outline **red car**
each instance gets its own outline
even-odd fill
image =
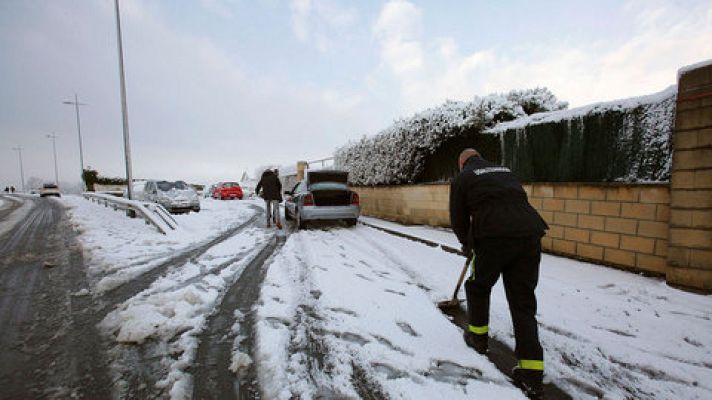
[[[213,190],[212,197],[215,199],[243,199],[243,192],[239,184],[235,182],[222,182],[217,184]]]

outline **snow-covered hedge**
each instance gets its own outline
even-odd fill
[[[506,94],[493,94],[483,97],[476,97],[471,101],[447,101],[443,105],[416,114],[409,118],[398,120],[375,136],[366,137],[342,147],[335,152],[335,167],[349,170],[351,183],[358,185],[374,185],[412,183],[417,181],[424,168],[426,159],[430,156],[446,141],[469,129],[484,130],[500,122],[513,120],[533,113],[565,109],[567,104],[559,101],[546,87],[533,89],[512,91]]]
[[[669,181],[672,155],[671,142],[675,116],[677,87],[672,86],[665,90],[651,95],[594,104],[574,109],[535,114],[499,124],[483,133],[498,135],[501,146],[500,155],[501,162],[514,170],[525,181],[598,181],[641,182]]]

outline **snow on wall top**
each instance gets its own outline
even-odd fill
[[[703,61],[693,64],[685,66],[679,69],[677,77],[679,82],[680,77],[685,74],[693,70],[694,70],[710,66],[712,66],[712,59],[708,59],[708,60]]]
[[[350,143],[336,150],[335,155],[335,167],[350,171],[350,180],[353,184],[366,185],[413,183],[422,172],[426,158],[435,152],[441,143],[457,135],[465,129],[474,128],[482,129],[493,126],[497,123],[525,116],[536,112],[566,109],[568,103],[560,102],[546,87],[526,90],[515,90],[505,94],[493,94],[483,97],[476,97],[471,101],[446,101],[443,105],[417,113],[409,118],[396,120],[393,124],[372,137],[364,137],[358,141]]]
[[[644,105],[659,104],[677,95],[677,85],[672,85],[664,90],[650,95],[635,97],[607,102],[602,102],[566,110],[538,113],[526,116],[510,121],[501,123],[491,128],[485,130],[484,133],[490,133],[495,134],[514,129],[521,129],[527,126],[576,119],[586,115],[602,113],[608,111],[622,111],[632,109]]]

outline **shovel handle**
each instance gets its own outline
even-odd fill
[[[463,281],[469,264],[472,259],[472,257],[468,257],[466,260],[460,275],[456,286],[453,295],[453,300],[457,300],[457,296]]]

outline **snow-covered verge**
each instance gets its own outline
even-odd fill
[[[151,269],[179,251],[187,249],[191,246],[205,241],[245,221],[255,214],[254,210],[246,206],[247,202],[205,199],[201,201],[201,212],[174,216],[181,228],[167,235],[162,234],[139,218],[133,219],[127,218],[123,212],[113,210],[91,202],[79,196],[66,195],[59,200],[69,208],[68,213],[75,229],[79,231],[94,292],[101,293],[116,287]]]
[[[149,288],[128,300],[106,316],[100,326],[106,334],[118,343],[127,344],[141,344],[150,340],[148,351],[152,360],[158,359],[166,373],[156,384],[174,399],[190,399],[192,394],[192,378],[189,368],[194,363],[197,348],[199,344],[198,336],[205,328],[207,318],[220,302],[229,286],[233,284],[248,264],[257,254],[272,234],[264,229],[249,228],[209,249],[206,253],[155,281]],[[122,365],[123,360],[130,357],[122,356],[121,351],[132,351],[118,346],[114,351],[115,360],[113,367],[118,377],[126,366]]]
[[[354,230],[306,231],[290,237],[281,255],[272,264],[263,290],[258,327],[258,363],[267,397],[286,398],[295,393],[307,398],[317,397],[317,387],[347,396],[358,390],[351,383],[355,368],[364,368],[394,398],[432,398],[434,390],[448,398],[465,397],[465,392],[488,394],[493,385],[480,386],[480,380],[502,382],[495,376],[473,374],[471,368],[488,371],[481,358],[463,346],[459,333],[435,308],[433,303],[448,296],[462,258],[412,242],[361,227]],[[547,377],[571,392],[577,398],[707,398],[712,392],[710,385],[712,297],[686,293],[666,286],[663,282],[607,268],[544,255],[539,288],[541,335],[546,352]],[[513,346],[509,314],[500,284],[493,293],[491,329],[494,335]],[[303,351],[316,348],[326,354],[322,370],[306,362]],[[449,366],[448,372],[434,373],[437,364]],[[439,381],[432,376],[447,376],[448,383]]]
[[[336,150],[334,163],[336,167],[350,172],[349,180],[355,185],[373,185],[411,183],[416,181],[424,169],[426,159],[438,149],[442,143],[470,129],[482,130],[503,121],[507,121],[538,112],[565,109],[567,104],[559,101],[546,87],[526,90],[512,91],[506,94],[492,94],[482,97],[476,97],[471,101],[448,101],[442,105],[416,114],[409,118],[398,120],[377,134],[346,145]]]

